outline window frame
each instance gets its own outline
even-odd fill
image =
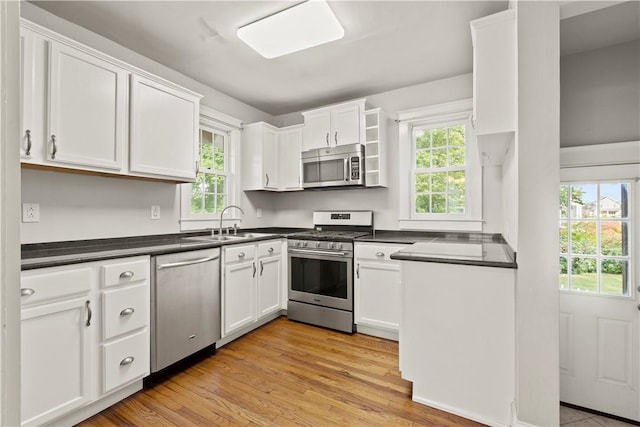
[[[482,169],[481,160],[478,152],[474,129],[471,122],[472,104],[471,98],[463,100],[398,112],[399,142],[399,182],[400,194],[399,229],[481,232],[483,227],[482,212]],[[416,191],[414,178],[417,170],[415,166],[416,149],[414,136],[416,130],[449,126],[454,125],[465,124],[465,214],[444,213],[421,213],[415,212],[415,201]]]
[[[200,112],[199,129],[224,135],[225,139],[225,182],[227,198],[225,206],[237,203],[241,198],[239,191],[240,145],[242,125],[242,121],[201,105]],[[199,230],[209,228],[214,228],[220,226],[220,212],[206,213],[191,213],[192,183],[180,184],[180,227],[181,231]],[[235,210],[231,209],[224,213],[223,226],[229,226],[235,224],[241,225],[242,218]],[[200,163],[200,140],[198,140],[198,160]]]

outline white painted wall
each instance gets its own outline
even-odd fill
[[[518,419],[528,424],[543,426],[559,425],[559,358],[558,249],[557,217],[558,209],[559,162],[560,71],[559,56],[559,8],[556,2],[517,1],[515,5],[517,13],[518,56],[518,128],[516,136],[517,184],[517,244],[518,264],[516,284],[517,390]]]
[[[376,229],[398,229],[399,203],[399,173],[398,126],[393,119],[397,116],[398,111],[470,98],[472,94],[472,74],[458,76],[368,96],[367,103],[374,107],[381,107],[390,118],[387,128],[388,188],[347,190],[308,191],[295,193],[286,193],[274,195],[274,226],[295,226],[308,227],[312,225],[311,214],[313,210],[330,209],[373,209]],[[486,232],[501,232],[501,188],[502,184],[501,175],[494,166],[484,170],[483,182],[485,199],[483,205]],[[277,117],[281,126],[302,123],[302,117],[298,112]]]
[[[561,115],[560,138],[562,147],[640,140],[640,41],[636,40],[596,50],[561,57]]]

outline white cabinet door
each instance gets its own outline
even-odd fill
[[[48,113],[47,160],[54,163],[107,170],[113,172],[122,170],[122,153],[126,137],[126,122],[127,106],[126,102],[127,80],[127,73],[124,69],[97,57],[54,41],[50,43],[49,68],[49,92]]]
[[[277,189],[279,185],[278,158],[278,133],[274,130],[266,127],[263,129],[262,152],[264,187],[270,189]]]
[[[279,155],[281,176],[280,183],[280,188],[287,190],[301,189],[301,180],[300,173],[301,169],[300,160],[300,154],[302,150],[303,132],[301,126],[293,129],[286,129],[281,131],[279,147],[280,157]]]
[[[256,283],[255,279],[257,271],[256,262],[252,261],[229,265],[225,266],[223,284],[223,317],[224,321],[223,330],[223,337],[243,327],[256,321]]]
[[[330,146],[331,120],[331,111],[323,111],[306,114],[304,115],[303,146],[303,151]]]
[[[329,138],[331,145],[337,145],[352,144],[360,142],[360,106],[351,104],[336,108],[331,111],[331,134]]]
[[[259,260],[259,269],[257,289],[258,309],[258,318],[276,311],[280,310],[281,302],[280,292],[281,286],[281,281],[282,259],[279,255],[274,257],[264,258]]]
[[[184,181],[195,181],[199,123],[199,98],[193,95],[153,80],[132,74],[131,83],[130,150],[129,170],[134,173]]]
[[[88,302],[91,300],[87,297],[81,297],[48,304],[22,310],[21,335],[21,419],[23,425],[40,425],[83,405],[91,400],[90,386],[92,381],[90,357],[91,353],[90,330],[93,325],[87,325],[89,317]]]
[[[401,279],[399,263],[393,262],[377,262],[372,261],[356,263],[357,272],[355,286],[357,295],[355,308],[356,324],[370,326],[395,331],[399,331],[401,293],[400,284]]]

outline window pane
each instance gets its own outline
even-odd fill
[[[448,191],[453,193],[462,194],[464,195],[465,191],[465,184],[466,180],[465,175],[465,171],[457,171],[453,172],[449,172],[448,177],[448,182],[449,186]]]
[[[560,188],[559,204],[560,206],[560,218],[567,218],[568,210],[568,193],[569,187],[565,185],[561,185]]]
[[[430,161],[431,163],[431,154],[430,150],[421,150],[416,152],[416,168],[430,168],[431,166]]]
[[[571,193],[571,218],[596,218],[597,214],[596,193],[596,184],[588,184],[586,185],[572,185],[570,189]]]
[[[213,135],[211,132],[201,129],[200,132],[200,154],[201,168],[206,169],[212,169],[213,163],[212,157],[213,155]]]
[[[217,175],[211,174],[205,174],[204,179],[205,188],[204,192],[214,193],[216,188],[216,183]]]
[[[226,202],[226,195],[224,194],[220,194],[216,196],[216,212],[220,212],[224,209]]]
[[[595,255],[597,252],[596,229],[596,221],[580,221],[571,223],[571,252],[577,254],[591,254]]]
[[[415,207],[416,213],[429,213],[431,212],[430,205],[430,196],[428,195],[418,195],[416,196],[416,200]]]
[[[431,173],[431,192],[446,192],[446,187],[447,175],[445,171],[440,173]]]
[[[601,266],[601,283],[602,293],[614,295],[628,295],[628,287],[626,283],[627,273],[627,261],[610,259],[603,259]]]
[[[217,178],[217,183],[216,192],[220,194],[224,193],[226,192],[226,188],[225,183],[226,177],[222,175],[218,175]]]
[[[416,182],[415,183],[415,191],[418,192],[430,192],[429,188],[430,174],[416,174],[415,177]]]
[[[571,263],[571,288],[575,290],[594,292],[597,292],[597,264],[595,259],[591,258],[572,258]]]
[[[202,192],[204,187],[203,186],[204,174],[199,172],[196,178],[196,181],[191,184],[192,193],[193,192],[198,192],[198,191]]]
[[[441,149],[434,149],[432,152],[432,167],[435,168],[446,167],[447,165],[447,151],[446,147]]]
[[[601,255],[609,255],[620,256],[628,254],[627,246],[628,244],[626,223],[625,225],[620,221],[609,221],[605,222],[601,222],[600,238],[601,248]]]
[[[619,218],[628,216],[628,184],[614,183],[616,184],[600,184],[600,213],[602,218]]]
[[[214,194],[210,193],[205,193],[205,212],[208,213],[214,213],[215,211],[215,198]]]
[[[568,252],[568,225],[567,221],[560,221],[559,229],[559,233],[560,253],[563,254],[567,254]]]
[[[225,171],[225,163],[224,140],[224,136],[219,134],[214,134],[214,154],[213,165],[212,169],[218,171]]]
[[[432,197],[432,213],[446,213],[446,195],[442,194],[433,194]]]
[[[453,147],[449,148],[449,166],[465,166],[465,146],[459,146],[457,147]]]
[[[202,213],[203,205],[202,207],[203,199],[202,194],[200,193],[193,193],[191,199],[191,212],[194,213]]]
[[[416,148],[419,149],[426,149],[430,148],[430,132],[428,131],[417,131],[416,134]]]
[[[560,257],[560,269],[559,280],[560,288],[563,289],[567,289],[569,288],[568,279],[568,262],[566,257]]]
[[[448,196],[448,213],[457,214],[464,214],[465,204],[465,197],[464,193],[449,193]]]
[[[464,124],[459,126],[451,127],[449,129],[449,145],[457,145],[464,146],[465,142],[465,128]]]
[[[445,147],[447,143],[447,128],[436,128],[438,129],[433,129],[431,130],[432,136],[432,144],[434,148],[437,147]]]

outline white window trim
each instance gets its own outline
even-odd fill
[[[241,199],[240,184],[241,139],[242,121],[205,106],[200,106],[200,125],[207,128],[217,130],[227,134],[227,182],[228,187],[227,206],[233,204],[237,205]],[[180,205],[181,212],[180,227],[181,231],[188,231],[215,228],[220,225],[220,217],[218,213],[193,215],[190,211],[191,201],[191,184],[181,184],[180,189]],[[223,221],[223,226],[230,226],[234,224],[240,226],[242,219],[240,212],[235,209],[231,209],[226,212]]]
[[[482,165],[475,141],[475,134],[470,122],[473,104],[471,98],[452,102],[398,112],[399,130],[399,225],[400,229],[447,231],[464,231],[477,232],[482,231],[483,222],[482,217]],[[406,166],[412,166],[413,156],[413,128],[417,127],[442,124],[466,121],[466,153],[468,186],[466,186],[467,208],[465,214],[413,214],[413,167]]]
[[[637,259],[640,248],[640,141],[624,142],[560,148],[560,185],[567,185],[585,182],[632,181],[629,192],[632,203],[629,207],[630,230],[629,235],[629,246],[630,258],[629,273],[630,281],[629,286],[630,296],[621,296],[601,294],[594,294],[600,297],[613,298],[635,298],[636,289],[640,282],[640,264]],[[576,291],[560,289],[560,292],[575,294]]]

